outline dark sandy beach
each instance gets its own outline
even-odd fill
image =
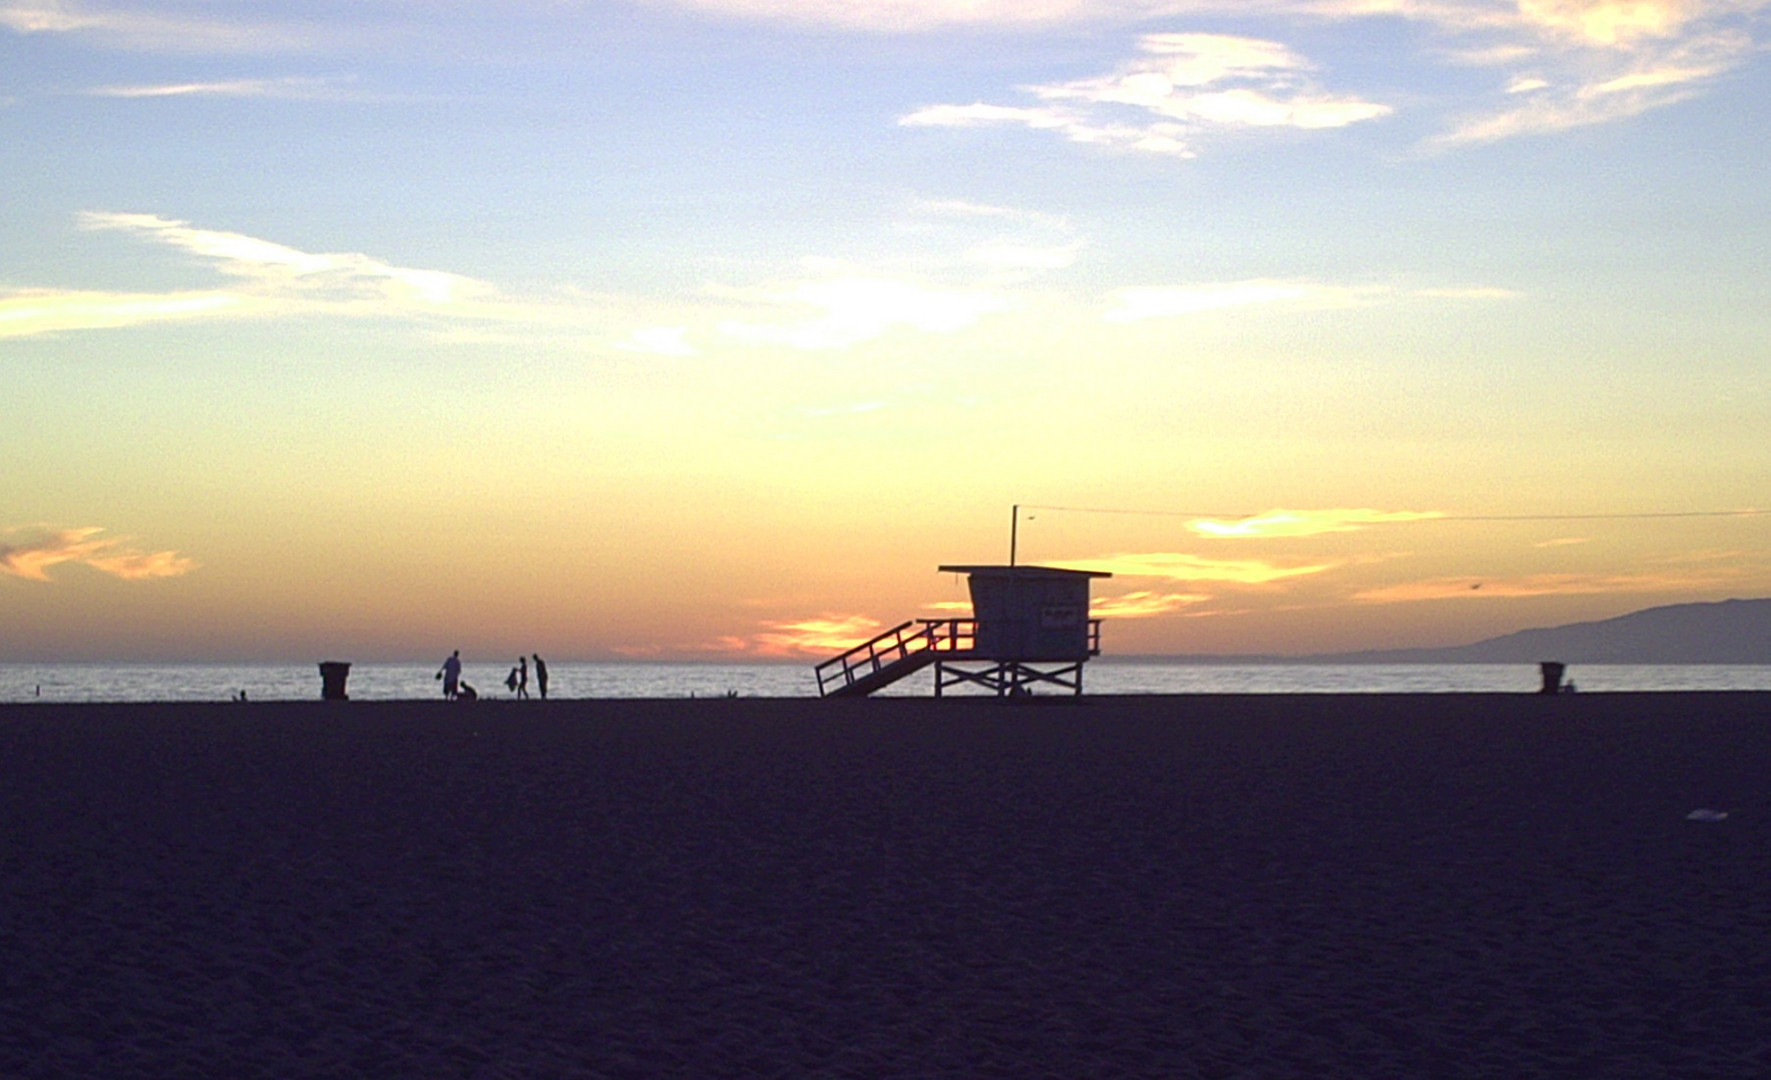
[[[1771,694],[1226,697],[998,701],[719,701],[0,707],[0,1076],[52,1078],[211,1077],[1763,1077],[1771,1074]],[[1698,808],[1728,811],[1724,821],[1686,820]]]

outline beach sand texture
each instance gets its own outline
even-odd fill
[[[1771,1074],[1771,695],[1746,693],[973,700],[251,704],[0,707],[0,1076],[37,1078],[546,1077],[1763,1077]],[[1699,807],[1730,812],[1724,821],[1686,820]]]

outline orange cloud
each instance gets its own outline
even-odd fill
[[[758,638],[788,643],[798,649],[846,649],[862,643],[873,636],[882,625],[879,621],[863,615],[836,615],[826,614],[820,617],[783,622],[768,622],[769,631]]]
[[[1218,560],[1182,553],[1123,553],[1087,560],[1059,562],[1054,565],[1070,569],[1104,571],[1120,577],[1141,577],[1180,581],[1214,581],[1253,585],[1320,573],[1341,565],[1336,562],[1281,565],[1263,560]]]
[[[25,536],[21,541],[0,543],[0,572],[30,580],[49,582],[49,568],[64,563],[79,563],[124,580],[139,580],[181,576],[197,568],[197,562],[174,551],[144,552],[129,546],[125,538],[96,536],[104,529],[97,527],[51,530],[12,527],[0,529],[0,537]]]
[[[1092,602],[1090,616],[1096,618],[1136,619],[1157,616],[1212,599],[1210,595],[1189,593],[1162,593],[1151,591],[1134,591],[1115,597],[1099,597]]]
[[[1443,511],[1383,511],[1366,508],[1334,508],[1318,510],[1296,510],[1274,509],[1259,515],[1234,520],[1200,519],[1189,522],[1187,528],[1199,535],[1213,539],[1278,538],[1302,537],[1330,533],[1356,531],[1372,525],[1404,523],[1437,519],[1446,516]]]
[[[880,622],[862,614],[827,614],[795,620],[762,622],[762,630],[748,636],[726,635],[698,645],[675,647],[668,650],[648,649],[647,656],[661,651],[726,654],[765,658],[801,658],[809,656],[821,657],[845,651],[872,638],[883,627]],[[622,649],[623,654],[639,656],[641,651]]]
[[[1735,575],[1719,573],[1705,574],[1538,574],[1509,579],[1488,579],[1472,577],[1431,579],[1366,590],[1354,594],[1352,600],[1367,603],[1390,603],[1442,600],[1496,598],[1514,599],[1547,596],[1674,592],[1712,587],[1723,583]]]

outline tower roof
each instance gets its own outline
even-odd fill
[[[964,573],[971,576],[990,577],[1011,577],[1029,579],[1056,579],[1107,578],[1113,575],[1108,572],[1025,565],[944,565],[937,567],[940,572]]]

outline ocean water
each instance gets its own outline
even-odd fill
[[[1084,689],[1091,694],[1532,692],[1542,681],[1535,664],[1402,665],[1240,664],[1207,665],[1100,659],[1087,664]],[[250,700],[306,700],[320,697],[320,680],[316,663],[204,664],[56,664],[0,663],[0,702],[127,702],[228,700],[243,691]],[[725,696],[803,698],[818,695],[811,664],[586,663],[550,662],[550,698],[660,698]],[[1586,691],[1771,690],[1771,665],[1577,665],[1569,667],[1567,677]],[[356,700],[428,699],[441,696],[434,665],[415,663],[356,663],[349,672],[348,693]],[[509,665],[465,663],[464,676],[486,699],[513,697],[503,684]],[[924,670],[881,692],[881,696],[927,696],[932,694],[932,673]]]

